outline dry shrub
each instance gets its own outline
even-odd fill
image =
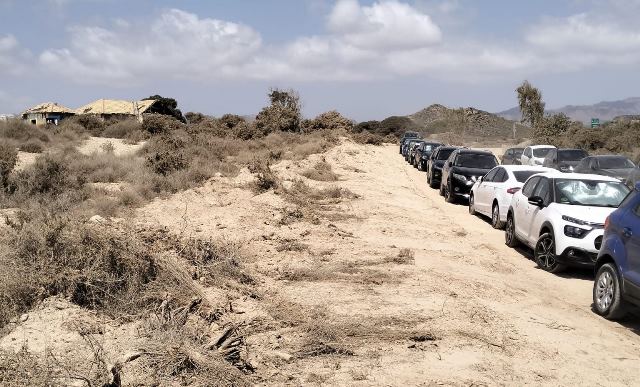
[[[17,162],[17,156],[18,154],[15,148],[12,144],[5,142],[0,142],[0,187],[5,188],[8,186],[9,180],[9,176],[13,170]]]
[[[385,138],[378,134],[373,134],[367,131],[361,131],[363,132],[355,133],[351,136],[355,142],[361,144],[375,145],[376,146],[384,144]]]
[[[324,160],[322,160],[314,165],[314,167],[306,170],[301,173],[301,175],[312,180],[321,181],[338,181],[338,175],[333,172],[331,165]]]
[[[52,295],[63,295],[78,305],[112,312],[119,311],[134,312],[144,286],[155,278],[157,271],[153,258],[145,247],[132,236],[111,229],[51,214],[29,214],[2,236],[3,242],[8,251],[0,259],[0,267],[11,268],[11,274],[2,277],[0,281],[0,326],[5,325],[12,317],[28,310],[36,302]]]
[[[300,241],[293,239],[286,239],[286,238],[279,241],[278,245],[276,246],[276,250],[279,252],[287,251],[292,252],[290,251],[301,252],[306,251],[310,248],[308,245],[300,242]]]
[[[184,124],[181,122],[170,116],[159,114],[145,114],[144,119],[142,125],[142,129],[152,135],[163,134],[167,134],[179,129],[184,129]]]
[[[67,191],[73,191],[78,189],[82,186],[83,182],[76,176],[71,175],[68,163],[64,154],[43,154],[37,158],[34,164],[18,173],[14,181],[15,186],[14,191],[20,195],[33,196],[45,194],[48,195],[59,195]]]
[[[351,131],[354,127],[354,121],[343,116],[337,111],[333,110],[328,112],[323,113],[311,120],[304,120],[302,124],[303,130],[307,132],[309,131],[322,130],[332,130]]]
[[[272,170],[268,162],[260,160],[254,160],[253,163],[249,165],[249,171],[256,174],[256,180],[250,183],[252,190],[258,194],[263,193],[272,189],[277,189],[280,184],[279,180],[275,174]]]
[[[143,137],[143,133],[142,124],[135,119],[124,119],[111,123],[106,127],[102,133],[102,137],[114,138],[127,139],[137,139]]]
[[[102,133],[105,127],[104,121],[99,117],[95,115],[89,114],[81,114],[66,119],[61,122],[65,125],[69,125],[76,124],[82,127],[89,133],[94,136],[101,136]]]
[[[413,250],[406,248],[402,248],[404,249],[401,249],[396,257],[392,257],[391,261],[398,264],[411,264],[415,263],[415,254]]]
[[[222,280],[231,280],[241,284],[252,284],[254,280],[242,267],[243,258],[239,244],[228,241],[220,241],[197,239],[191,238],[181,241],[178,251],[181,257],[194,266],[193,278],[202,279],[209,285],[215,284],[219,286],[223,285]]]
[[[149,143],[147,150],[149,154],[147,157],[147,163],[155,173],[165,176],[174,172],[185,169],[188,165],[188,161],[184,153],[186,141],[180,136],[167,134],[153,139]]]
[[[33,153],[39,153],[43,152],[44,148],[44,147],[40,141],[36,139],[32,139],[28,141],[20,146],[20,151],[24,152]]]

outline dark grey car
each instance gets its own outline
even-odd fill
[[[613,177],[620,179],[622,181],[626,181],[635,175],[637,169],[635,164],[626,157],[619,155],[599,155],[595,156],[590,156],[585,158],[574,168],[574,172],[578,173],[595,174]]]
[[[587,152],[581,149],[550,149],[543,162],[544,167],[552,168],[564,172],[573,172],[575,167],[585,158],[589,156]]]

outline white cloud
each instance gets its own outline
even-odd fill
[[[418,11],[410,5],[393,0],[376,2],[371,6],[361,6],[357,0],[339,0],[330,14],[328,24],[330,30],[342,38],[347,43],[355,47],[363,49],[384,49],[393,51],[419,48],[437,43],[441,40],[442,36],[440,29],[431,19],[428,15]]]
[[[288,42],[277,45],[263,45],[261,35],[250,26],[211,18],[202,18],[194,14],[175,9],[164,11],[148,25],[116,18],[112,27],[77,27],[70,29],[70,42],[67,48],[45,50],[39,57],[41,66],[78,82],[116,85],[162,79],[192,79],[203,81],[222,79],[255,79],[273,81],[355,81],[401,77],[427,76],[469,82],[508,77],[515,78],[530,76],[534,73],[574,71],[600,65],[640,65],[640,30],[635,23],[615,23],[614,11],[594,17],[595,11],[562,18],[547,18],[529,27],[523,35],[509,36],[500,42],[471,35],[471,31],[465,31],[462,35],[448,36],[430,15],[452,14],[447,17],[466,11],[457,0],[438,1],[438,10],[415,6],[396,0],[378,0],[369,5],[363,5],[357,0],[338,0],[327,12],[326,31],[319,35],[294,37]],[[0,65],[4,64],[3,44],[11,51],[14,44],[9,37],[6,42],[0,41]],[[323,0],[308,0],[314,8],[328,4]],[[608,0],[614,4],[622,0]]]
[[[214,79],[233,75],[236,67],[251,59],[259,51],[262,42],[259,34],[250,27],[240,24],[214,19],[200,18],[196,15],[175,9],[163,12],[149,27],[130,25],[119,20],[113,29],[94,27],[77,27],[71,29],[71,44],[69,48],[47,50],[40,55],[40,61],[45,67],[81,82],[96,83],[129,82],[159,75],[180,78]]]
[[[16,75],[23,73],[26,69],[25,61],[28,56],[28,52],[20,48],[18,41],[13,35],[6,35],[4,36],[0,35],[0,74]]]

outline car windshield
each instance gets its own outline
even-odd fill
[[[601,169],[620,169],[635,168],[635,165],[628,159],[624,157],[602,157],[598,159],[598,161]]]
[[[533,149],[533,155],[536,157],[545,157],[549,152],[549,151],[554,148],[536,148],[538,149]]]
[[[559,160],[568,161],[577,161],[581,160],[586,157],[587,157],[587,153],[585,151],[576,149],[576,150],[570,149],[572,150],[559,150],[558,153],[558,158]]]
[[[561,204],[565,204],[617,208],[629,192],[629,188],[620,182],[573,179],[556,179],[555,183],[557,202]]]
[[[542,173],[542,171],[514,171],[513,173],[515,177],[518,182],[522,183],[526,182],[527,179],[533,175],[538,173]]]
[[[444,150],[440,150],[437,155],[437,160],[444,160],[448,159],[451,154],[454,150],[455,149],[442,149]]]
[[[455,162],[455,166],[462,167],[474,168],[485,169],[489,169],[493,168],[498,164],[494,156],[486,154],[462,153],[457,156]]]

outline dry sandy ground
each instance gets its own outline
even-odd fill
[[[202,187],[157,200],[137,211],[136,222],[164,226],[181,235],[239,242],[247,259],[245,264],[258,280],[254,295],[228,295],[216,288],[207,291],[211,304],[227,305],[219,325],[231,322],[245,326],[247,357],[257,372],[248,378],[257,385],[341,385],[345,386],[448,385],[464,386],[495,385],[637,385],[637,365],[640,358],[640,324],[633,320],[624,324],[608,322],[590,311],[592,278],[584,272],[555,276],[537,269],[526,253],[505,247],[503,232],[492,229],[485,220],[468,215],[466,206],[446,204],[437,191],[427,188],[425,175],[405,163],[395,146],[373,147],[346,142],[323,155],[299,162],[282,162],[273,167],[286,186],[296,179],[306,180],[310,186],[343,186],[360,197],[334,205],[315,220],[282,221],[294,208],[281,196],[270,191],[257,196],[244,185],[253,178],[247,171],[234,178],[217,177]],[[60,310],[65,312],[48,338],[32,345],[65,346],[64,320],[74,319],[73,308],[53,301],[28,315],[11,334],[0,340],[0,346],[17,348],[42,329],[41,316]],[[301,178],[300,172],[313,166],[323,156],[341,178],[338,182],[320,183]],[[107,328],[121,352],[128,349],[123,340],[125,327]],[[310,354],[308,342],[313,340],[336,350]],[[415,255],[414,264],[396,260],[402,249],[411,249]],[[124,386],[134,383],[124,375]]]
[[[539,385],[631,385],[636,383],[640,339],[636,322],[622,324],[605,321],[590,310],[592,281],[588,273],[569,273],[561,277],[538,270],[526,254],[505,247],[503,232],[492,229],[485,220],[468,215],[466,207],[446,204],[437,191],[427,188],[425,175],[405,163],[394,146],[381,147],[361,146],[346,142],[324,156],[341,178],[338,184],[361,196],[341,206],[344,219],[323,220],[315,225],[304,222],[279,227],[281,208],[286,205],[281,198],[271,193],[255,196],[232,181],[217,180],[202,188],[152,203],[138,213],[142,221],[162,224],[182,233],[241,241],[253,259],[250,264],[262,276],[261,289],[274,303],[295,304],[308,314],[322,310],[323,324],[350,332],[345,336],[337,336],[354,355],[297,356],[281,365],[269,358],[269,351],[295,352],[297,331],[284,328],[248,338],[249,352],[257,368],[258,380],[265,384],[388,385]],[[276,166],[279,176],[290,181],[301,177],[296,173],[312,165],[316,158],[298,164],[286,162]],[[258,319],[266,308],[255,300],[238,300],[242,320]],[[415,251],[415,265],[399,265],[384,259],[397,256],[402,247]],[[279,244],[292,238],[310,247],[301,251],[277,252]],[[344,267],[367,267],[367,269],[348,271]]]

